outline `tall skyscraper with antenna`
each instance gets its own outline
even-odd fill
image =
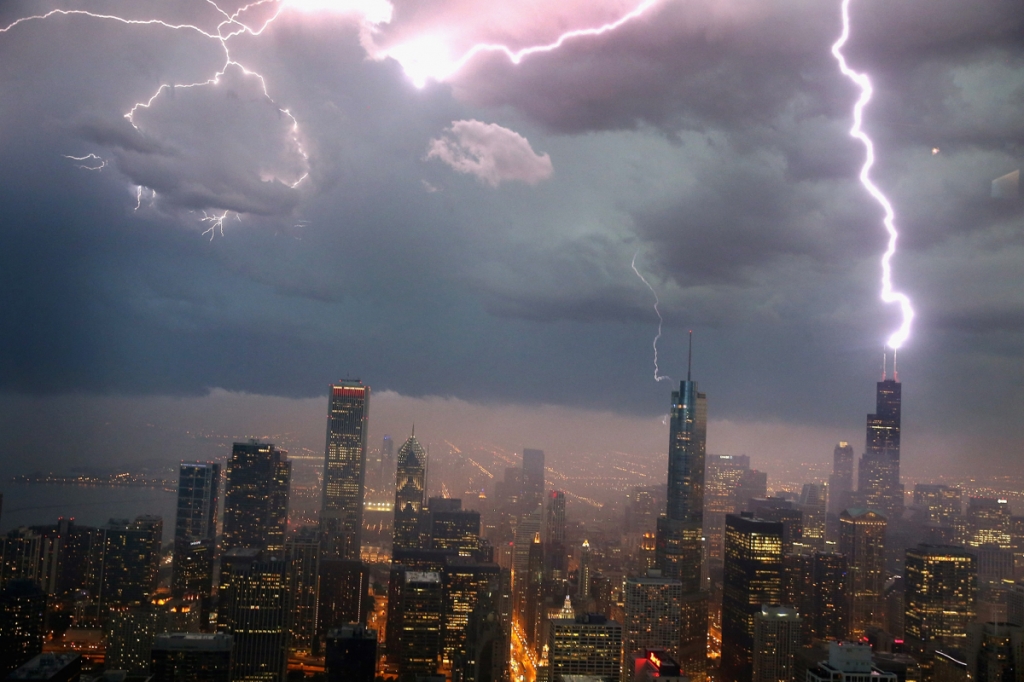
[[[904,488],[900,481],[901,384],[898,379],[894,350],[892,379],[887,378],[887,355],[883,354],[882,380],[876,384],[876,413],[867,415],[865,451],[860,460],[858,474],[858,493],[865,507],[883,512],[891,519],[897,519],[902,515],[904,504]]]
[[[697,383],[692,380],[692,331],[689,346],[687,378],[672,395],[668,465],[667,504],[666,515],[658,519],[656,552],[657,562],[664,577],[678,580],[683,584],[684,607],[679,661],[692,682],[700,682],[704,677],[706,666],[707,620],[707,594],[703,587],[703,522],[707,413],[706,395],[698,391]]]
[[[420,546],[420,532],[419,525],[426,495],[427,453],[415,436],[414,426],[412,435],[399,449],[396,470],[396,493],[394,509],[394,523],[393,548],[398,549],[414,549]]]
[[[357,380],[351,381],[346,380],[332,385],[330,393],[321,510],[320,514],[321,550],[325,557],[359,560],[360,554],[366,467],[366,451],[370,387]]]

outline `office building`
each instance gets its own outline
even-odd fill
[[[779,497],[751,499],[746,511],[753,512],[755,518],[782,523],[783,527],[783,554],[792,554],[795,548],[803,545],[803,514],[794,502]]]
[[[466,661],[473,657],[467,647],[467,638],[470,632],[470,618],[479,605],[479,600],[489,594],[496,595],[500,593],[500,568],[494,563],[478,563],[473,559],[465,557],[451,557],[446,562],[442,572],[443,605],[442,664],[446,669],[453,669],[457,660]]]
[[[763,605],[759,613],[754,615],[754,632],[752,676],[753,682],[792,682],[794,669],[794,655],[801,645],[802,618],[796,610],[790,607]]]
[[[418,675],[423,676],[436,675],[440,667],[443,636],[443,587],[440,574],[436,572],[411,571],[399,566],[397,570],[397,579],[392,581],[396,588],[392,592],[395,603],[388,620],[388,644],[389,660],[396,660],[400,682],[414,681]]]
[[[851,495],[853,491],[854,475],[854,449],[849,443],[842,441],[835,446],[833,454],[833,467],[828,483],[828,513],[837,516],[845,509],[851,505]]]
[[[150,671],[152,675],[152,682],[229,682],[230,678],[233,641],[230,635],[223,633],[209,634],[173,632],[156,635],[153,645]]]
[[[814,576],[815,558],[813,554],[783,554],[783,594],[780,604],[794,608],[802,617],[802,628],[801,645],[810,645],[813,639],[815,590],[814,589]]]
[[[550,619],[549,624],[548,653],[549,682],[563,682],[569,675],[592,675],[611,682],[619,679],[622,653],[622,626],[600,614],[585,614],[572,619]]]
[[[1004,499],[970,497],[965,516],[965,532],[960,540],[962,544],[972,547],[980,547],[984,545],[995,545],[1002,549],[1011,549],[1011,515],[1008,501]]]
[[[959,547],[926,545],[920,545],[907,551],[904,581],[904,624],[906,644],[910,652],[921,662],[925,676],[930,680],[933,656],[937,650],[949,651],[965,649],[968,624],[974,622],[977,612],[977,559],[971,552]]]
[[[916,484],[913,493],[914,505],[926,509],[927,521],[944,526],[952,526],[956,518],[962,516],[962,495],[959,489],[939,484]]]
[[[806,682],[899,682],[896,673],[883,671],[872,664],[872,649],[867,643],[846,641],[840,642],[832,642],[828,643],[828,659],[820,662],[815,666],[807,669]]]
[[[3,679],[10,681],[17,680],[44,680],[48,682],[79,682],[81,670],[81,656],[77,653],[47,653],[38,655],[14,670]]]
[[[811,630],[812,638],[827,640],[845,640],[848,636],[848,628],[850,620],[847,591],[848,581],[848,564],[845,555],[837,553],[818,553],[813,556],[813,574],[811,588],[813,595],[813,606],[811,612],[805,616],[813,622]]]
[[[706,481],[704,503],[704,530],[708,544],[708,554],[711,559],[719,561],[723,558],[725,515],[737,512],[739,483],[749,468],[749,457],[745,455],[719,455],[709,454],[706,458]]]
[[[174,546],[172,580],[172,594],[176,599],[199,600],[209,597],[213,591],[213,577],[215,558],[216,539],[211,538],[192,538],[175,540]]]
[[[623,661],[629,661],[631,656],[649,649],[662,650],[675,660],[681,638],[682,604],[683,594],[681,581],[662,577],[660,571],[655,570],[642,577],[628,577],[624,585],[623,652]],[[626,666],[622,675],[623,682],[627,682],[635,672]]]
[[[1024,629],[1004,622],[987,622],[983,623],[971,623],[968,627],[967,640],[965,653],[969,679],[973,682],[1015,682],[1023,677],[1024,660],[1020,660],[1024,652]]]
[[[245,558],[239,557],[231,563],[229,582],[223,593],[217,624],[234,639],[231,680],[283,682],[286,672],[289,641],[289,623],[292,609],[288,578],[288,562],[275,557],[267,558],[251,555]]]
[[[214,556],[220,482],[220,465],[216,463],[184,462],[180,466],[176,518],[174,532],[174,548],[172,574],[172,593],[176,598],[198,599],[212,594]]]
[[[318,631],[321,637],[331,628],[338,628],[348,624],[365,624],[373,605],[373,599],[370,593],[370,571],[366,564],[359,561],[339,559],[321,559],[319,567],[318,605],[317,609]]]
[[[361,534],[363,523],[363,507],[366,472],[366,451],[370,395],[370,388],[357,381],[340,381],[330,387],[320,522],[322,541],[321,551],[329,558],[360,559]]]
[[[707,399],[692,379],[692,337],[691,333],[687,378],[672,395],[670,418],[670,439],[668,451],[668,470],[666,514],[657,520],[656,561],[664,577],[677,579],[682,583],[685,603],[681,640],[677,660],[694,682],[702,682],[706,671],[707,649],[707,599],[703,533],[704,493],[707,420]],[[702,627],[693,626],[703,621]]]
[[[394,511],[393,547],[397,549],[414,549],[420,547],[420,531],[421,515],[425,506],[427,454],[416,438],[414,434],[399,448],[396,472],[396,493]]]
[[[531,545],[528,557],[528,565],[525,584],[522,590],[517,590],[517,594],[520,600],[520,624],[525,636],[527,645],[538,655],[543,647],[542,630],[545,613],[545,605],[543,599],[544,559],[544,547],[538,532]]]
[[[805,546],[814,551],[824,551],[826,544],[826,524],[827,518],[825,492],[821,485],[809,483],[803,486],[800,498],[795,506],[801,513],[803,517],[802,526],[802,541]]]
[[[782,596],[782,553],[783,523],[753,518],[750,513],[739,515],[728,515],[726,519],[722,622],[722,647],[721,666],[723,678],[726,682],[742,682],[750,679],[753,672],[754,616],[761,611],[761,604],[779,604]]]
[[[127,519],[111,519],[103,529],[102,557],[100,561],[99,600],[101,607],[134,605],[146,603],[151,595],[157,588],[162,534],[162,519],[158,516],[140,516],[130,523]]]
[[[480,549],[480,512],[461,509],[461,499],[429,498],[427,508],[428,543],[426,548],[440,550],[454,549],[460,556],[468,557],[477,556]]]
[[[736,504],[733,513],[739,514],[744,511],[749,511],[751,507],[751,500],[766,498],[767,494],[767,473],[756,470],[748,470],[743,472],[738,481],[736,492]]]
[[[158,626],[158,613],[149,607],[132,607],[123,606],[111,608],[107,613],[104,622],[104,635],[106,639],[105,660],[108,669],[125,671],[131,674],[144,674],[150,672],[151,653]]]
[[[503,682],[508,679],[510,650],[509,640],[510,632],[503,610],[502,602],[506,600],[505,596],[507,577],[500,568],[495,580],[480,581],[480,587],[475,596],[475,605],[467,620],[465,637],[460,649],[454,651],[451,674],[453,682]]]
[[[0,593],[0,674],[5,674],[30,661],[42,652],[47,599],[46,595],[34,581],[20,579],[9,581],[6,586]]]
[[[666,508],[666,486],[638,486],[632,488],[628,495],[625,522],[627,533],[655,533],[657,519]]]
[[[866,426],[866,447],[858,468],[858,498],[865,507],[878,510],[890,518],[897,519],[902,515],[904,490],[900,480],[901,385],[896,377],[894,367],[894,377],[890,379],[885,378],[876,384],[876,413],[867,415]]]
[[[839,551],[847,558],[848,579],[846,592],[850,610],[849,635],[855,638],[861,637],[870,625],[885,627],[883,588],[885,583],[885,548],[887,520],[883,514],[873,510],[853,509],[843,511],[840,517]]]
[[[275,556],[283,556],[287,522],[291,472],[291,464],[287,459],[287,453],[272,445],[251,441],[247,443],[234,443],[226,471],[223,540],[224,551],[237,548],[259,548]]]
[[[523,449],[523,467],[522,482],[523,488],[521,503],[525,512],[531,512],[536,507],[540,506],[543,501],[545,474],[545,459],[543,450],[533,449]]]
[[[621,678],[629,682],[687,682],[689,678],[685,675],[680,666],[667,651],[656,649],[646,649],[625,659],[624,670]]]
[[[317,648],[314,645],[318,632],[317,618],[319,602],[319,589],[322,534],[314,527],[304,527],[293,537],[286,542],[286,559],[288,563],[288,579],[292,602],[292,610],[290,624],[290,632],[291,648],[303,651],[311,651]]]
[[[554,545],[564,546],[566,527],[566,501],[565,492],[560,490],[551,490],[548,494],[544,542]]]
[[[362,625],[354,624],[332,629],[327,632],[325,665],[327,682],[374,682],[376,675],[377,643],[377,632]]]

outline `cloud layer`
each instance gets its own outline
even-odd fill
[[[454,121],[442,137],[430,141],[426,158],[440,160],[458,172],[472,175],[493,187],[498,187],[502,182],[517,181],[532,185],[551,177],[553,168],[549,154],[536,154],[526,138],[512,130],[493,123],[484,123],[473,119]]]

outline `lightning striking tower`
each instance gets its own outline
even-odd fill
[[[873,88],[869,77],[850,68],[841,50],[849,40],[850,32],[849,8],[851,0],[842,0],[841,10],[842,18],[842,33],[830,50],[838,62],[841,73],[855,83],[860,89],[861,93],[853,109],[853,125],[849,134],[864,145],[866,154],[859,176],[860,182],[885,212],[883,222],[889,237],[887,247],[881,259],[881,299],[888,304],[895,303],[899,305],[902,317],[901,325],[889,337],[886,345],[896,350],[908,339],[914,314],[910,300],[904,293],[894,290],[892,282],[891,260],[896,251],[898,234],[895,224],[895,212],[889,200],[870,178],[870,173],[875,161],[874,144],[862,128],[864,109],[873,95]]]

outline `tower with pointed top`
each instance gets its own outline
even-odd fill
[[[666,514],[657,520],[656,560],[663,576],[682,582],[684,607],[682,615],[679,662],[693,682],[702,682],[706,671],[707,623],[707,595],[703,582],[703,521],[707,412],[706,396],[692,379],[692,331],[689,344],[687,377],[672,394],[668,464],[667,501]]]
[[[867,508],[876,509],[884,513],[891,519],[900,518],[904,507],[904,488],[900,481],[901,386],[896,371],[894,350],[893,355],[893,378],[887,378],[886,365],[883,360],[882,380],[876,384],[876,413],[867,415],[865,450],[860,460],[858,472],[858,491],[862,504]]]
[[[415,437],[413,428],[413,432],[409,439],[401,446],[398,452],[396,471],[396,489],[393,545],[393,549],[417,549],[420,544],[419,520],[424,504],[426,480],[427,455],[425,450]]]

